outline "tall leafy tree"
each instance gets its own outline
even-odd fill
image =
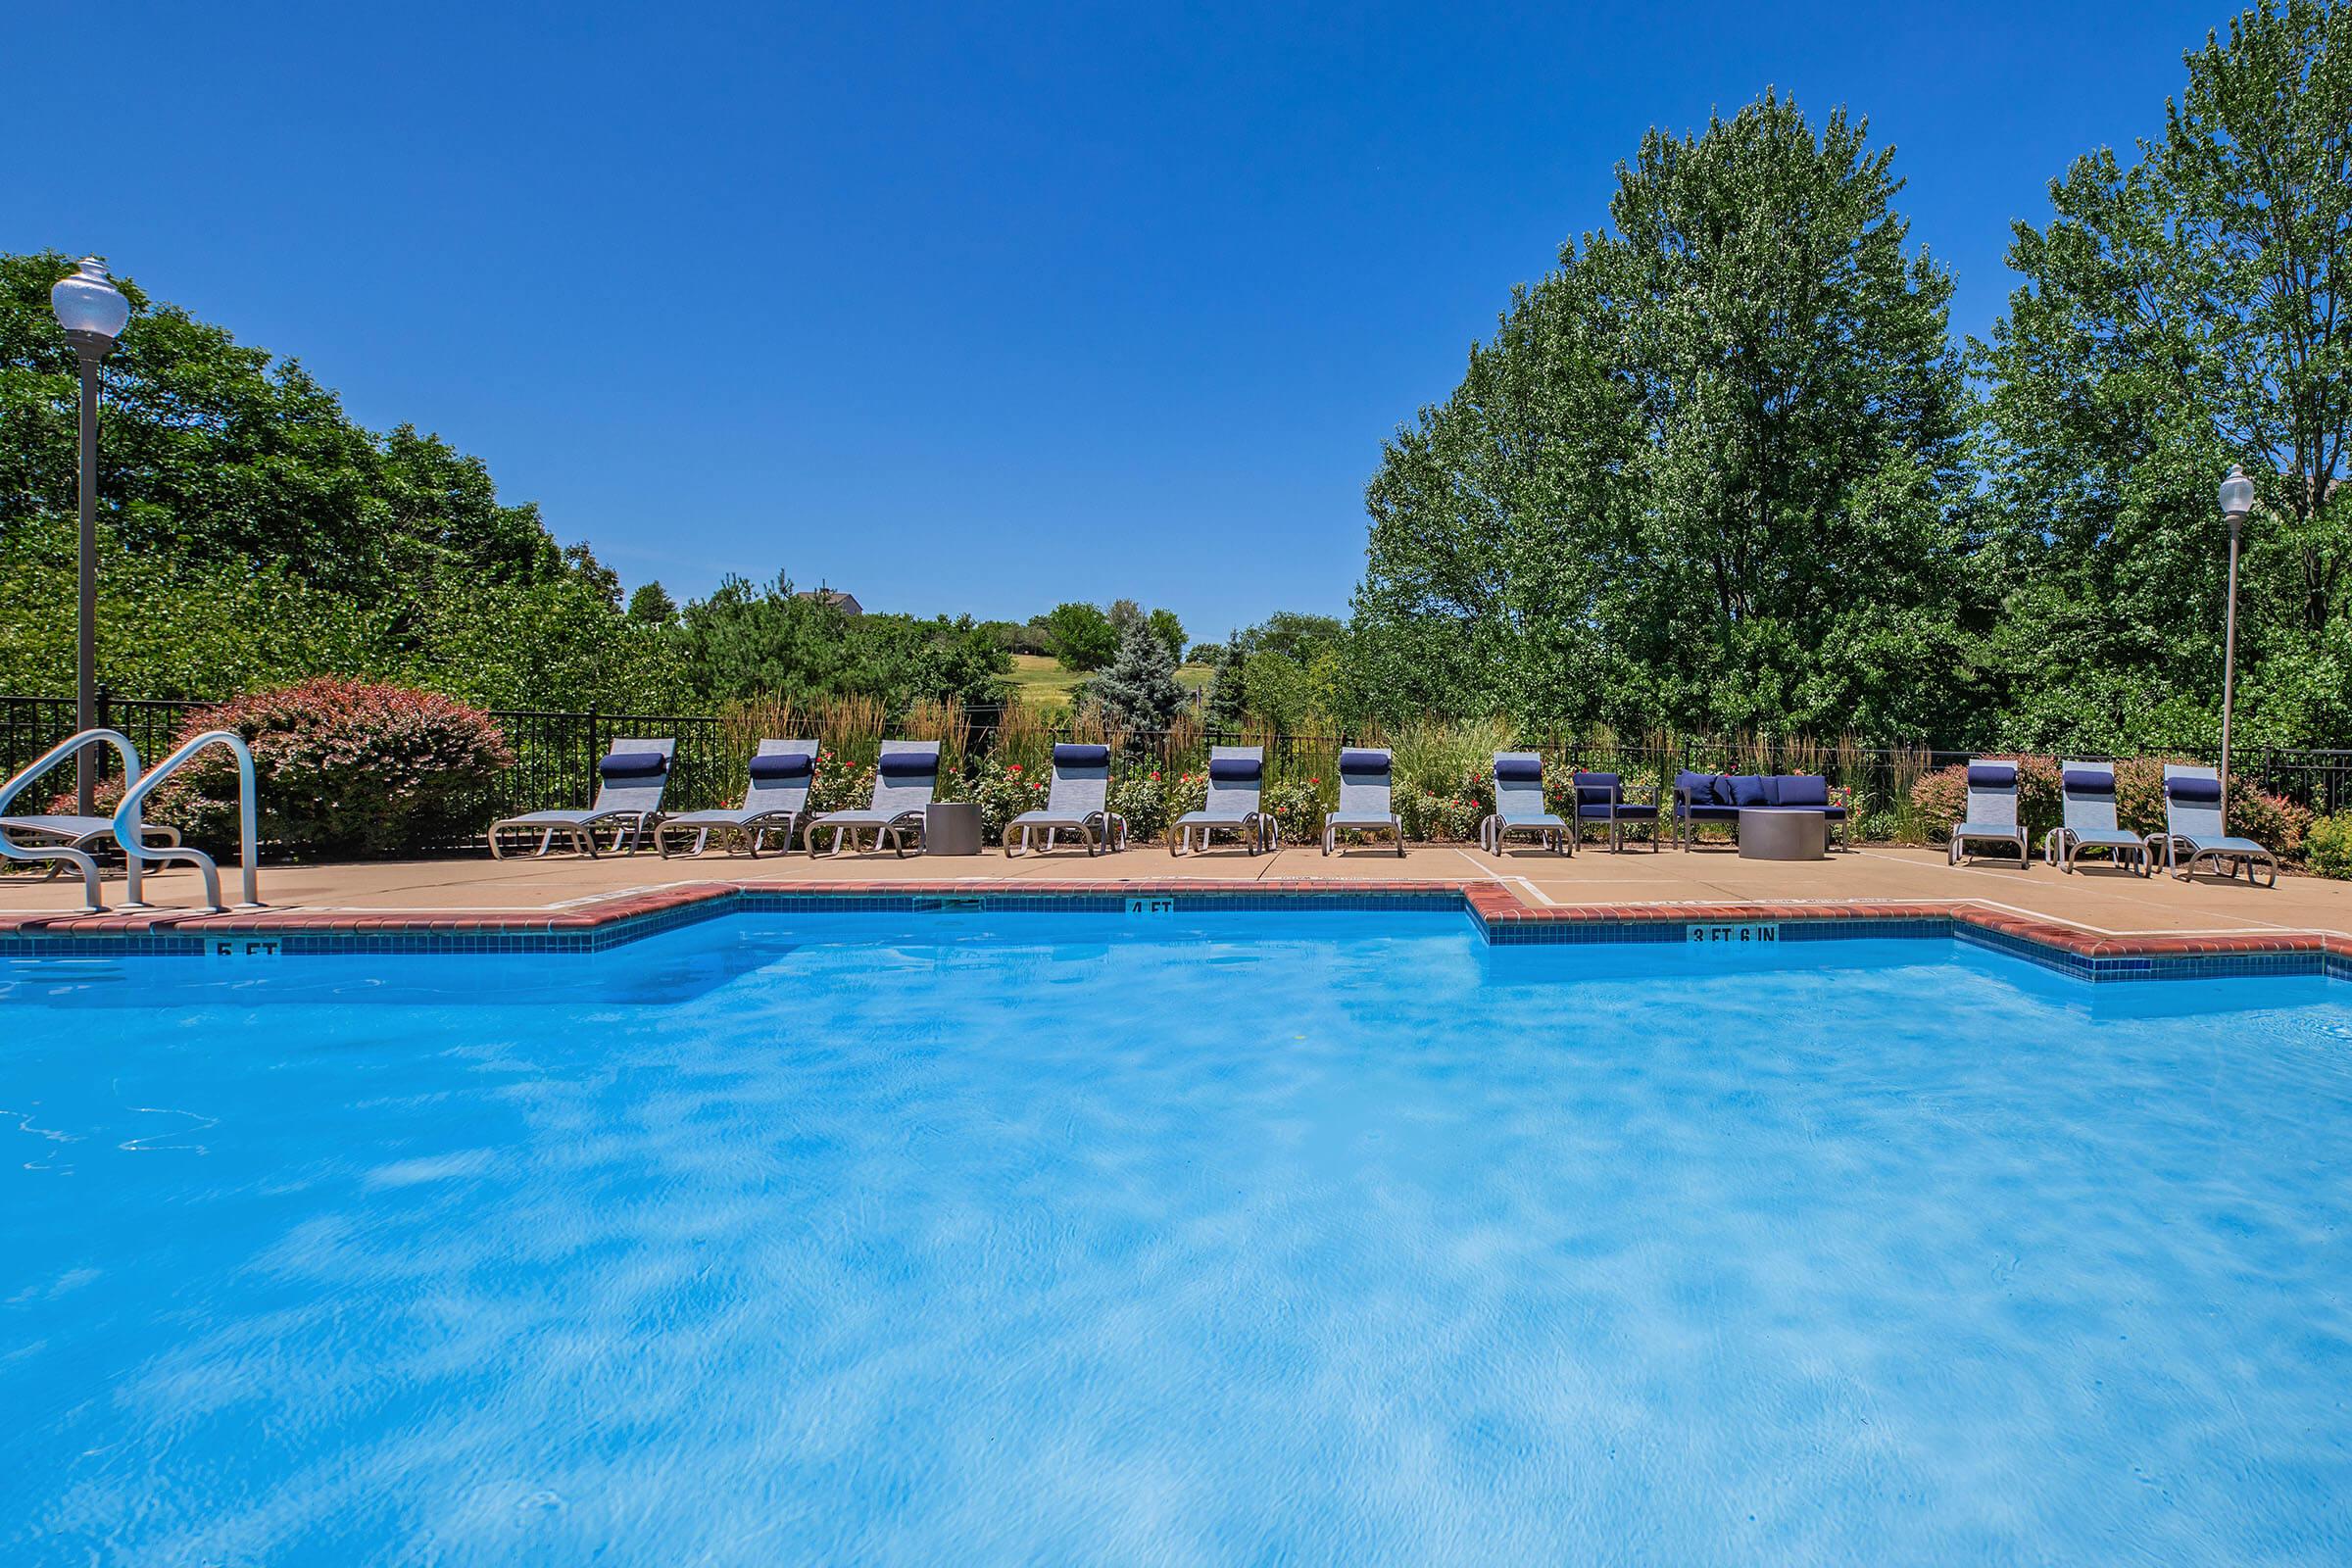
[[[2214,489],[2231,463],[2242,463],[2259,486],[2241,588],[2242,734],[2284,740],[2333,739],[2352,718],[2352,631],[2346,617],[2352,547],[2342,484],[2352,447],[2352,5],[2266,0],[2186,57],[2186,87],[2167,108],[2164,130],[2127,163],[2106,149],[2080,159],[2049,190],[2056,216],[2043,227],[2016,226],[2009,265],[2026,278],[1988,341],[1975,346],[1988,385],[1985,455],[2005,601],[2004,662],[2012,673],[2007,737],[2019,743],[2116,748],[2212,744],[2221,673],[2225,550]]]
[[[1967,539],[1958,517],[1968,396],[1947,333],[1949,275],[1909,243],[1889,149],[1870,147],[1866,124],[1836,111],[1816,129],[1792,101],[1770,95],[1692,138],[1652,131],[1620,174],[1609,228],[1563,247],[1558,270],[1515,296],[1494,339],[1474,350],[1462,387],[1392,441],[1367,494],[1373,528],[1357,612],[1376,698],[1395,716],[1435,708],[1506,709],[1543,721],[1677,722],[1779,729],[1863,726],[1892,737],[1942,725],[1970,698]]]
[[[1121,636],[1103,611],[1095,605],[1075,602],[1060,604],[1044,617],[1044,630],[1060,664],[1072,670],[1089,671],[1103,668],[1116,656]]]

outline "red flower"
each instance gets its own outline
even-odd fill
[[[1007,771],[1010,773],[1018,773],[1022,771],[1021,764],[1016,763],[1008,764]]]
[[[1158,781],[1160,778],[1160,772],[1154,771],[1150,775],[1151,781]]]
[[[1319,785],[1319,777],[1310,777],[1309,784],[1311,786]]]

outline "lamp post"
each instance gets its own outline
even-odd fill
[[[130,304],[110,278],[101,258],[84,257],[75,272],[57,282],[52,289],[53,312],[77,357],[79,373],[79,521],[76,729],[85,731],[95,726],[95,631],[96,608],[95,525],[97,471],[97,422],[103,363],[127,321]],[[76,756],[76,811],[83,816],[94,814],[96,755],[86,746]]]
[[[2225,654],[2225,678],[2220,768],[2222,799],[2220,804],[2225,832],[2227,828],[2228,793],[2230,779],[2233,687],[2235,597],[2241,529],[2255,500],[2256,486],[2239,466],[2235,465],[2219,487],[2219,504],[2230,530]]]

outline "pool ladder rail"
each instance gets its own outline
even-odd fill
[[[178,844],[148,844],[142,814],[145,802],[166,779],[209,747],[225,746],[235,758],[238,771],[242,908],[261,908],[257,883],[258,846],[255,766],[247,743],[233,731],[215,729],[191,738],[151,770],[143,770],[135,746],[120,731],[102,728],[80,731],[50,750],[0,787],[0,815],[7,814],[9,804],[35,780],[87,746],[110,745],[122,760],[124,794],[112,818],[112,835],[125,858],[125,895],[118,909],[142,910],[157,907],[143,900],[142,872],[147,865],[177,861],[195,865],[204,878],[207,911],[224,913],[218,863],[208,853]],[[0,858],[21,861],[52,860],[74,866],[82,877],[86,914],[107,912],[100,896],[97,861],[80,844],[89,842],[88,835],[71,844],[18,845],[0,830]]]

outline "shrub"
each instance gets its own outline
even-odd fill
[[[1261,808],[1274,817],[1282,843],[1295,846],[1319,844],[1326,808],[1319,780],[1311,778],[1303,782],[1296,780],[1279,780],[1266,784],[1261,793]]]
[[[821,750],[813,763],[807,808],[812,813],[864,808],[871,800],[875,769],[869,764],[855,764],[844,761],[833,750]]]
[[[1436,843],[1476,841],[1479,825],[1493,810],[1491,778],[1484,790],[1458,789],[1440,794],[1411,783],[1396,785],[1392,797],[1407,840]]]
[[[2310,869],[2321,876],[2337,879],[2352,879],[2352,812],[2314,820],[2306,834],[2305,850]]]
[[[233,700],[193,716],[177,738],[178,745],[209,729],[227,729],[241,736],[254,756],[261,836],[272,843],[309,855],[379,855],[455,843],[480,831],[499,773],[514,765],[514,756],[496,725],[479,710],[437,694],[334,677],[323,677]],[[223,748],[200,753],[159,790],[152,818],[172,823],[198,842],[225,849],[237,841],[238,777],[234,760]]]

